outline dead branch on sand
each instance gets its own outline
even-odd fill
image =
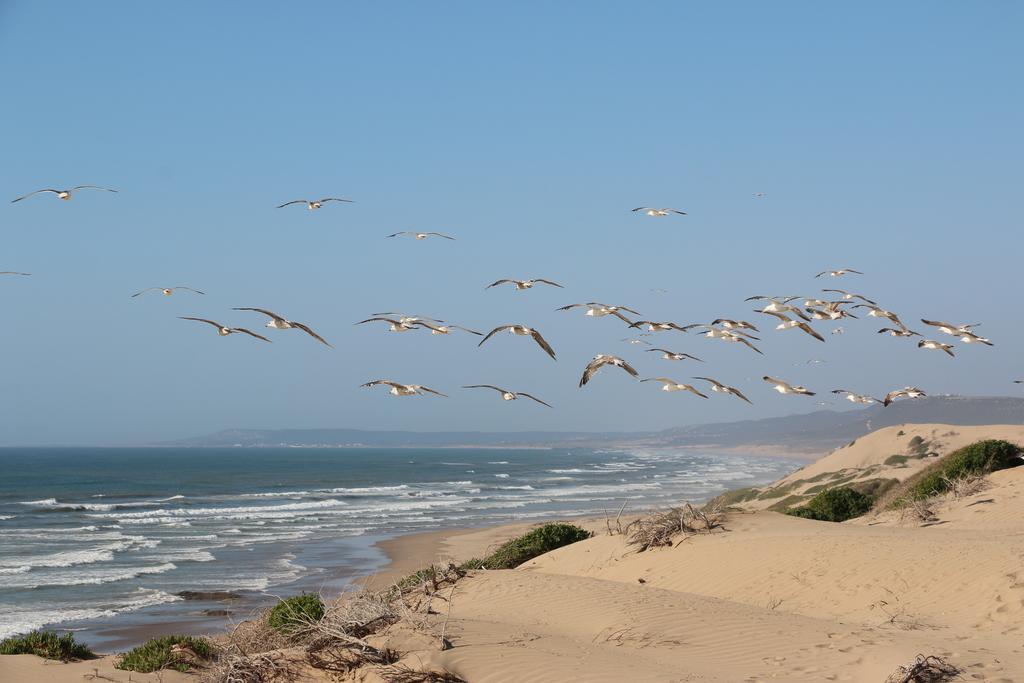
[[[924,499],[910,499],[901,509],[900,521],[903,522],[908,520],[921,523],[929,523],[937,520],[937,515],[934,510],[934,500],[929,497]]]
[[[947,489],[951,494],[955,500],[972,495],[988,488],[989,484],[985,477],[981,475],[970,473],[966,473],[959,476],[951,478],[943,476],[943,481],[947,484]]]
[[[605,511],[605,517],[607,534],[610,536],[617,535],[621,535],[624,533],[621,521],[621,516],[625,508],[628,503],[628,499],[623,502],[614,520],[615,527],[613,528],[612,524],[607,515],[607,511]]]
[[[367,650],[354,648],[345,645],[329,644],[324,644],[317,646],[310,646],[306,652],[306,661],[311,667],[333,674],[346,674],[367,665],[392,665],[400,659],[401,654],[391,648],[371,649]]]
[[[639,546],[638,553],[652,548],[673,545],[674,538],[679,535],[687,536],[692,533],[710,533],[715,529],[721,527],[724,520],[724,514],[718,510],[705,511],[697,509],[685,502],[684,506],[674,507],[631,522],[626,528],[627,541],[629,545]]]
[[[298,672],[292,663],[283,654],[272,652],[252,655],[227,655],[220,658],[205,672],[201,680],[205,683],[261,683],[276,682],[285,683],[298,680]]]
[[[960,678],[961,670],[940,657],[919,654],[913,663],[900,666],[886,679],[885,683],[940,683]]]
[[[387,683],[468,683],[464,679],[449,671],[418,671],[403,665],[398,665],[383,669],[378,672]]]

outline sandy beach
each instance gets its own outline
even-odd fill
[[[530,561],[515,570],[472,571],[450,592],[451,608],[409,624],[405,619],[367,638],[374,646],[396,648],[406,664],[451,671],[470,682],[571,681],[880,681],[920,654],[940,656],[963,670],[964,680],[1011,682],[1024,679],[1024,649],[1019,638],[1024,619],[1024,584],[1019,563],[1024,551],[1019,521],[1024,512],[1024,467],[992,473],[984,489],[960,498],[942,497],[934,506],[936,518],[924,524],[892,510],[838,524],[797,518],[764,509],[763,501],[732,509],[717,532],[680,537],[674,545],[638,552],[621,533],[609,534],[604,518],[578,522],[596,535]],[[928,441],[932,451],[946,451],[985,434],[1024,440],[1024,427],[950,428],[941,424],[882,429],[778,482],[775,487],[823,474],[871,471],[874,476],[905,477],[909,460],[891,457]],[[477,557],[538,524],[534,521],[485,528],[415,534],[380,542],[391,565],[364,580],[368,589],[381,591],[422,566]],[[0,658],[0,681],[80,681],[96,669],[112,681],[147,681],[159,679],[112,669],[112,658],[64,665],[20,656]],[[323,673],[303,666],[295,653],[301,680],[328,680]],[[444,619],[452,649],[439,650],[435,633]],[[343,680],[384,681],[371,667]],[[164,673],[162,681],[196,680],[187,675]]]

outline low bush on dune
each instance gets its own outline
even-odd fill
[[[481,568],[492,569],[512,569],[532,559],[561,547],[590,538],[592,533],[575,525],[564,523],[550,523],[539,527],[519,537],[505,543],[487,557],[481,560]]]
[[[273,629],[286,635],[312,622],[317,622],[323,617],[325,610],[324,603],[318,594],[303,593],[280,601],[270,611],[267,616],[267,623]]]
[[[12,637],[0,640],[0,655],[32,654],[49,659],[64,661],[91,659],[96,656],[88,647],[75,641],[74,636],[69,633],[59,637],[55,632],[38,630],[22,636]]]
[[[868,495],[848,486],[841,486],[820,492],[804,506],[787,510],[786,514],[799,517],[822,521],[837,522],[842,522],[862,515],[871,509],[873,499]]]
[[[967,478],[983,476],[999,470],[1015,467],[1023,464],[1021,447],[1003,440],[984,440],[964,447],[940,459],[904,482],[895,498],[893,507],[902,507],[910,500],[920,500],[944,493],[950,490],[953,483]]]
[[[470,559],[457,566],[453,564],[448,567],[429,566],[405,577],[396,583],[400,591],[426,584],[436,586],[457,577],[461,578],[467,571],[482,569],[511,569],[539,556],[556,549],[592,537],[592,533],[575,525],[564,523],[549,523],[534,529],[521,536],[507,541],[486,557]]]
[[[183,635],[170,635],[151,639],[122,655],[115,665],[117,669],[146,673],[170,669],[182,672],[188,672],[205,661],[212,659],[215,654],[214,646],[207,639]]]

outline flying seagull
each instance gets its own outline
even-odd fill
[[[543,337],[538,330],[519,324],[509,324],[494,328],[482,339],[478,346],[480,346],[498,332],[507,331],[514,335],[521,336],[531,336],[538,345],[553,359],[557,360],[554,350]]]
[[[181,319],[206,323],[216,327],[220,336],[227,336],[236,333],[242,333],[270,343],[271,340],[250,330],[245,328],[225,326],[218,322],[212,320],[193,317],[188,317],[178,316]]]
[[[773,385],[775,390],[782,394],[797,394],[811,396],[815,395],[815,393],[802,386],[795,386],[781,380],[768,376],[764,376],[762,379],[766,382]]]
[[[769,301],[767,308],[771,308],[771,304],[779,305],[783,305],[802,297],[792,295],[788,296],[776,296],[754,295],[744,299],[745,302],[754,301]]]
[[[603,354],[598,354],[589,362],[584,371],[579,384],[580,389],[587,384],[596,372],[606,365],[616,366],[620,368],[634,377],[638,377],[638,372],[627,362],[621,358],[615,356]]]
[[[647,349],[648,352],[662,352],[662,358],[666,360],[679,361],[689,359],[701,362],[705,362],[697,357],[687,353],[675,352],[655,347],[657,348]]]
[[[604,304],[596,302],[590,302],[585,304],[579,303],[572,304],[558,308],[556,311],[565,311],[580,307],[587,307],[586,316],[593,317],[600,317],[612,315],[624,321],[630,326],[634,323],[620,312],[625,311],[637,315],[641,315],[636,311],[624,306],[616,306]]]
[[[726,393],[731,394],[751,404],[753,403],[738,389],[721,383],[714,379],[707,377],[694,377],[693,379],[706,381],[712,384],[712,391],[720,393]]]
[[[752,330],[755,332],[759,332],[758,328],[751,323],[745,321],[719,318],[711,322],[710,325],[713,326],[719,325],[727,329],[747,329]]]
[[[360,385],[360,387],[372,387],[378,385],[383,385],[391,387],[389,393],[395,396],[401,396],[424,395],[428,393],[446,397],[447,395],[422,385],[414,384],[407,385],[383,379],[379,379]]]
[[[140,291],[130,296],[130,298],[134,298],[151,291],[160,291],[166,296],[171,296],[175,290],[184,290],[203,295],[205,294],[205,292],[186,286],[175,286],[166,288],[158,287],[151,287]]]
[[[30,276],[30,273],[11,271],[0,271],[0,275],[4,275],[25,276]]]
[[[962,333],[971,331],[975,327],[981,326],[978,324],[966,324],[956,325],[939,321],[921,319],[921,322],[927,325],[936,327],[943,333],[954,336],[958,336]]]
[[[308,210],[313,210],[320,209],[324,203],[333,201],[342,202],[353,203],[354,200],[332,197],[328,197],[317,200],[300,199],[290,201],[276,207],[277,208],[283,208],[290,205],[299,204],[306,204]]]
[[[413,323],[421,321],[426,321],[440,324],[446,321],[428,317],[420,316],[412,316],[397,312],[378,312],[370,314],[374,316],[396,316],[401,323]]]
[[[889,392],[885,397],[884,401],[882,401],[883,405],[887,407],[897,399],[902,398],[907,398],[912,399],[926,396],[925,392],[915,387],[906,387],[903,389]]]
[[[824,337],[810,327],[806,322],[798,320],[794,320],[783,314],[769,311],[755,311],[776,317],[782,321],[776,327],[777,330],[781,330],[797,328],[814,338],[822,342],[825,341]]]
[[[637,207],[631,210],[633,212],[642,212],[648,216],[659,217],[669,216],[669,214],[686,215],[686,212],[672,208]]]
[[[425,232],[405,231],[401,231],[385,236],[388,238],[392,238],[400,236],[411,236],[418,240],[423,240],[433,236],[440,237],[449,240],[455,240],[455,238],[439,232]]]
[[[388,323],[390,332],[405,332],[417,329],[416,323],[419,321],[411,321],[380,316],[375,316],[356,323],[358,325],[376,321],[380,321]]]
[[[935,340],[923,339],[918,342],[918,348],[930,349],[943,351],[952,357],[956,356],[952,350],[954,345],[943,343]]]
[[[651,343],[645,340],[638,338],[631,338],[627,337],[619,340],[627,343],[634,345],[644,344],[649,346],[653,345]]]
[[[862,301],[869,304],[876,304],[876,302],[867,298],[862,295],[845,291],[840,289],[823,289],[822,292],[836,293],[841,294],[844,300],[860,299]]]
[[[656,321],[640,320],[630,324],[630,327],[635,328],[646,326],[648,332],[658,332],[672,330],[676,330],[684,332],[691,328],[701,326],[701,325],[682,326],[676,323],[669,321]]]
[[[462,326],[453,324],[434,324],[425,320],[418,320],[411,323],[417,326],[430,329],[432,335],[447,335],[453,330],[460,330],[478,336],[483,336],[482,333]]]
[[[842,268],[835,270],[829,270],[823,271],[814,276],[817,278],[827,275],[830,277],[839,277],[848,274],[863,274],[862,272],[851,268]]]
[[[969,330],[964,330],[959,333],[959,340],[963,343],[967,344],[976,343],[980,343],[989,346],[995,346],[988,338],[984,338]]]
[[[753,195],[754,198],[762,198],[766,197],[766,193],[764,192],[754,192]]]
[[[880,403],[884,402],[880,400],[867,395],[858,394],[844,389],[837,389],[830,392],[834,394],[845,394],[845,398],[852,403],[862,404]]]
[[[511,401],[516,400],[520,397],[526,397],[550,408],[554,407],[542,400],[532,395],[525,392],[516,392],[508,390],[492,385],[466,385],[462,388],[488,388],[499,392],[504,401]]]
[[[883,309],[874,304],[865,303],[853,305],[852,308],[869,308],[868,317],[883,317],[888,319],[901,328],[906,328],[905,324],[901,321],[896,313],[889,311]]]
[[[885,327],[878,330],[877,334],[888,333],[894,337],[903,337],[922,336],[921,334],[904,327],[898,328]]]
[[[117,190],[93,185],[81,185],[65,190],[52,189],[48,188],[37,190],[15,199],[10,203],[15,203],[40,193],[52,193],[62,200],[71,200],[73,192],[83,189],[94,189],[116,193],[118,192]]]
[[[516,290],[524,290],[531,289],[535,284],[540,283],[562,288],[563,286],[553,281],[541,278],[534,279],[519,280],[511,279],[500,279],[489,285],[484,289],[494,287],[505,283],[512,284]]]
[[[976,343],[980,343],[991,346],[995,345],[989,339],[981,337],[972,331],[981,324],[972,324],[954,325],[947,323],[922,319],[920,320],[927,325],[936,327],[941,331],[949,335],[957,337],[965,344]]]
[[[662,391],[670,392],[687,391],[706,399],[709,397],[699,391],[691,385],[678,383],[671,379],[663,377],[651,378],[639,380],[643,382],[655,381],[663,383]]]
[[[851,302],[847,300],[834,301],[808,300],[805,303],[807,313],[811,314],[811,317],[816,320],[838,320],[844,318],[856,318],[858,317],[841,307],[847,305]]]
[[[751,343],[743,332],[736,330],[727,330],[714,328],[710,328],[703,335],[708,338],[719,339],[729,342],[740,343],[763,356],[763,352]]]
[[[277,314],[265,309],[250,307],[237,307],[232,310],[241,310],[259,312],[271,318],[271,320],[266,323],[266,327],[282,330],[291,329],[298,329],[303,331],[324,345],[331,346],[328,342],[303,323],[288,320]]]

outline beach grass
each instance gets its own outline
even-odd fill
[[[117,669],[146,673],[169,669],[187,673],[195,667],[197,661],[210,660],[215,654],[215,647],[205,638],[182,635],[169,635],[151,639],[122,655],[115,665]]]
[[[493,569],[511,569],[539,556],[564,546],[591,538],[592,533],[576,525],[565,523],[547,523],[501,545],[492,553],[480,561],[480,568]]]
[[[50,631],[37,630],[22,636],[11,637],[0,641],[0,655],[9,655],[30,654],[49,659],[64,661],[91,659],[97,657],[86,645],[76,642],[73,634],[68,633],[60,636]]]
[[[323,617],[325,610],[324,602],[318,594],[303,593],[280,601],[267,614],[267,624],[275,630],[286,635],[300,628],[310,622],[317,622]]]

